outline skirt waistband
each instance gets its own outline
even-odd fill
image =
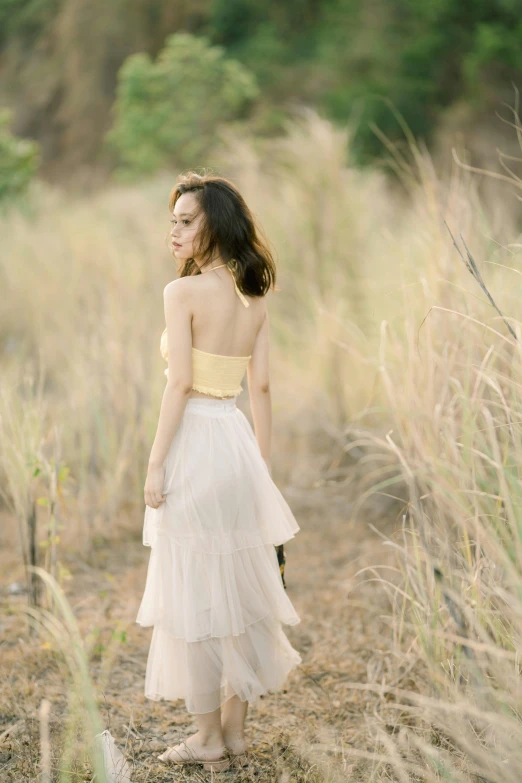
[[[216,397],[202,398],[193,397],[188,399],[186,404],[185,411],[213,416],[221,416],[235,413],[237,409],[237,397],[221,399]]]

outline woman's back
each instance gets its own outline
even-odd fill
[[[232,274],[225,268],[221,267],[190,278],[193,289],[192,304],[192,345],[199,350],[226,356],[248,356],[252,355],[256,338],[266,314],[266,296],[258,297],[243,296],[248,305],[239,297],[236,291]]]
[[[268,361],[266,348],[267,316],[265,297],[248,297],[239,290],[232,274],[225,269],[223,263],[200,275],[183,277],[175,285],[182,284],[189,296],[191,320],[192,362],[192,397],[212,395],[222,398],[239,395],[242,390],[241,382],[248,367],[249,381],[255,382],[258,377],[266,387],[268,372]],[[168,348],[167,331],[165,328],[160,343],[160,349],[164,359],[168,361]],[[202,279],[204,274],[210,274],[211,280]],[[165,375],[169,378],[169,370],[165,369]]]

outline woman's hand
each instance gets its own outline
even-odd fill
[[[165,469],[163,465],[149,465],[144,490],[144,494],[145,504],[153,509],[157,509],[161,503],[165,501],[166,496],[162,495],[165,477]]]

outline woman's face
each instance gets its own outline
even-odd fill
[[[190,258],[197,260],[194,254],[193,243],[203,218],[203,214],[200,210],[198,203],[193,193],[188,192],[181,195],[174,206],[171,221],[171,228],[170,235],[171,249],[175,257],[182,266],[185,261]]]

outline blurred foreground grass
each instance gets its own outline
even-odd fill
[[[343,167],[348,136],[312,114],[289,125],[286,139],[262,143],[231,137],[223,147],[220,172],[235,179],[278,253],[280,290],[272,298],[272,389],[277,428],[274,434],[275,479],[298,488],[338,486],[356,506],[352,517],[364,524],[366,500],[376,493],[390,497],[400,510],[395,531],[387,543],[398,553],[395,567],[371,567],[377,588],[389,595],[389,642],[394,664],[380,683],[353,682],[353,690],[378,689],[384,699],[372,722],[367,720],[364,749],[343,746],[343,754],[366,752],[369,764],[352,779],[518,782],[522,769],[522,698],[519,656],[522,627],[522,515],[520,481],[522,446],[519,206],[507,187],[491,191],[457,164],[440,176],[430,157],[413,144],[406,157],[394,156],[398,176],[393,185],[381,172]],[[5,242],[0,274],[5,306],[0,311],[1,418],[4,498],[19,521],[21,547],[37,546],[50,552],[46,565],[59,581],[68,578],[61,566],[61,551],[79,550],[87,557],[98,542],[141,533],[144,476],[164,379],[158,341],[163,327],[162,289],[176,274],[164,243],[168,220],[166,201],[173,179],[162,176],[136,187],[114,187],[97,195],[72,197],[43,187],[28,211],[11,214],[0,228]],[[494,298],[518,337],[512,336],[458,256],[444,222],[458,239],[463,235]]]

